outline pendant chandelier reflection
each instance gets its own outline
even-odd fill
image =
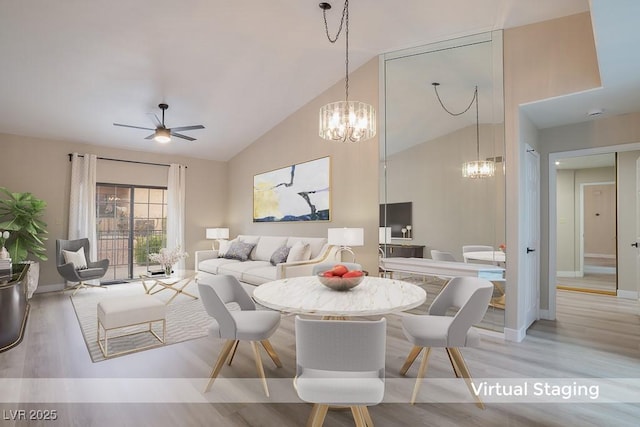
[[[453,116],[458,116],[466,113],[475,103],[476,117],[476,160],[472,161],[464,162],[462,166],[462,173],[463,177],[468,178],[477,179],[493,177],[495,173],[495,162],[488,160],[480,160],[480,153],[479,144],[480,140],[479,133],[479,120],[478,97],[478,89],[475,85],[474,95],[468,107],[463,111],[459,113],[454,113],[448,110],[444,105],[439,95],[437,87],[441,84],[436,82],[432,83],[438,100],[442,108],[448,113]]]
[[[346,72],[345,79],[345,100],[334,102],[325,105],[320,109],[319,120],[319,136],[326,140],[345,142],[355,142],[364,141],[375,136],[376,132],[376,115],[374,107],[364,102],[349,100],[349,19],[348,0],[345,0],[342,16],[338,30],[334,38],[329,35],[326,13],[331,7],[330,3],[320,2],[319,6],[323,11],[325,30],[328,40],[332,43],[337,42],[344,25],[345,31],[345,68]]]

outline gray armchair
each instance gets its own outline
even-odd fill
[[[105,259],[94,262],[90,260],[89,245],[89,240],[85,238],[74,240],[68,240],[56,239],[56,259],[57,271],[66,281],[77,282],[76,286],[72,286],[64,289],[74,289],[73,296],[79,289],[90,287],[103,287],[100,285],[89,284],[85,281],[103,278],[106,273],[109,265],[109,260]],[[87,268],[83,269],[77,269],[73,263],[69,262],[67,263],[63,254],[63,250],[74,252],[82,248],[84,250],[84,254],[87,264]]]

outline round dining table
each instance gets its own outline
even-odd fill
[[[358,316],[380,315],[405,311],[419,306],[425,302],[427,294],[424,289],[414,284],[399,280],[367,276],[358,286],[346,291],[337,291],[329,288],[322,284],[316,276],[305,276],[277,280],[265,283],[257,287],[253,293],[253,297],[256,302],[266,307],[286,313],[317,315],[326,318],[344,318]]]

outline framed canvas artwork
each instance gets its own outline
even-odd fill
[[[253,185],[253,222],[326,221],[330,221],[330,156],[255,175]]]

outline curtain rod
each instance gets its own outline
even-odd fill
[[[138,164],[169,167],[170,166],[169,164],[157,163],[138,161],[119,159],[103,157],[98,156],[97,159],[102,160],[113,161],[129,163]],[[73,153],[69,153],[68,155],[69,157],[69,161],[72,161]],[[78,154],[78,157],[84,157],[84,155],[82,154]],[[187,166],[184,167],[187,168]]]

